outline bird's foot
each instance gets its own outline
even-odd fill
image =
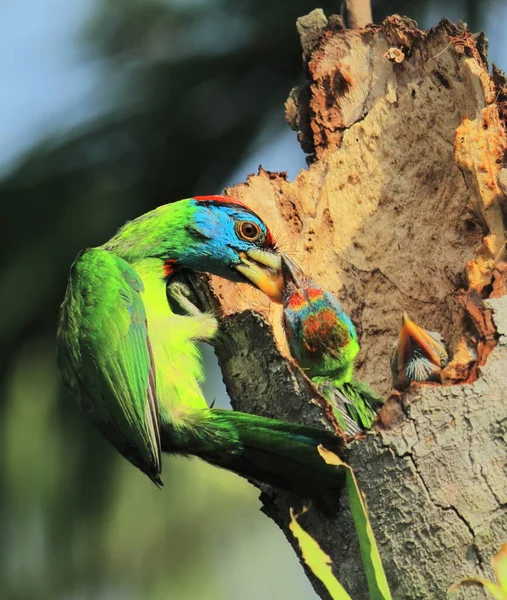
[[[191,293],[189,288],[184,284],[180,282],[174,282],[169,284],[167,288],[169,297],[180,310],[179,314],[190,317],[186,322],[186,330],[189,337],[194,339],[212,343],[217,334],[218,326],[218,321],[213,315],[199,310],[190,300]]]
[[[199,316],[203,314],[189,299],[191,295],[190,289],[184,284],[180,282],[173,282],[168,285],[168,294],[185,313],[191,316]]]

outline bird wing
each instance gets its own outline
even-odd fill
[[[91,249],[83,252],[72,266],[66,296],[63,304],[58,335],[58,356],[65,382],[84,410],[89,413],[103,434],[134,464],[160,485],[161,454],[158,412],[153,362],[148,334],[145,308],[140,293],[143,289],[143,283],[135,271],[127,262],[102,249]]]
[[[347,397],[331,380],[329,382],[317,384],[317,387],[321,393],[328,401],[332,406],[339,425],[347,435],[351,436],[363,432],[362,428],[348,414],[354,411],[351,401]]]
[[[350,415],[354,421],[366,429],[370,429],[376,416],[378,411],[383,404],[383,400],[370,390],[369,387],[356,379],[340,384],[339,388],[342,392],[351,402],[347,405]]]

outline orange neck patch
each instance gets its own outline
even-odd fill
[[[315,300],[321,298],[323,294],[322,290],[319,288],[306,288],[306,297],[300,290],[296,290],[291,296],[288,303],[288,308],[294,310],[298,310],[304,305],[308,303],[308,299]]]

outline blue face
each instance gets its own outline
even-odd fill
[[[244,281],[244,278],[233,268],[241,262],[239,254],[255,248],[269,251],[274,249],[274,242],[266,226],[256,215],[240,205],[229,204],[220,202],[212,202],[195,201],[196,209],[193,220],[188,229],[195,241],[183,251],[177,262],[182,266],[195,271],[211,273],[235,281]]]

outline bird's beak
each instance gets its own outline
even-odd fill
[[[304,273],[301,269],[291,258],[284,254],[282,254],[282,272],[284,283],[284,288],[290,283],[293,289],[289,289],[287,294],[292,295],[295,289],[305,301],[309,303],[311,302],[308,293],[308,280]]]
[[[234,267],[239,273],[270,298],[274,302],[281,303],[283,298],[283,290],[284,286],[282,272],[282,255],[274,251],[269,251],[258,248],[254,248],[238,254],[241,262]]]
[[[398,343],[398,352],[397,361],[399,373],[403,373],[407,364],[410,360],[413,346],[416,345],[423,351],[428,359],[437,367],[443,368],[442,359],[437,350],[435,340],[423,329],[416,324],[408,317],[407,313],[404,313]]]
[[[282,273],[284,282],[293,284],[295,288],[299,290],[303,288],[304,274],[297,264],[285,254],[282,254],[281,258],[282,266]]]

